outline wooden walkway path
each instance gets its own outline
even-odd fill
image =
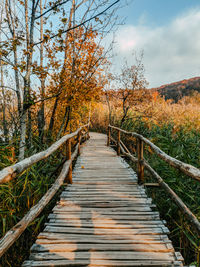
[[[158,212],[152,210],[151,200],[146,195],[143,187],[137,184],[137,176],[128,165],[124,162],[122,158],[117,156],[115,151],[106,146],[106,136],[102,134],[91,133],[91,138],[83,145],[81,155],[78,159],[73,174],[73,185],[67,186],[61,195],[60,200],[49,216],[49,220],[43,232],[39,234],[35,244],[31,247],[31,254],[29,260],[25,261],[23,266],[111,266],[182,266],[181,257],[175,252],[170,240],[167,237],[168,230],[160,219]]]

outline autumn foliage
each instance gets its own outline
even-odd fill
[[[147,128],[151,129],[152,125],[156,125],[161,127],[168,124],[172,125],[175,132],[183,128],[187,131],[193,130],[194,129],[198,131],[200,130],[200,94],[197,92],[190,96],[186,96],[181,99],[178,103],[174,103],[173,100],[165,100],[164,97],[161,97],[158,92],[152,92],[149,90],[143,90],[139,91],[132,92],[132,98],[129,103],[130,103],[130,108],[126,120],[132,121],[141,120],[145,124]],[[120,96],[121,92],[114,92],[110,91],[105,93],[108,94],[110,98],[110,104],[112,108],[112,123],[114,124],[118,123],[119,125],[123,115],[123,110],[122,104],[120,100]],[[101,117],[93,117],[94,125],[96,123],[98,128],[104,128],[104,122],[109,120],[109,109],[106,100],[106,96],[105,96],[96,108],[94,114],[99,114],[98,109],[102,110],[101,111]]]

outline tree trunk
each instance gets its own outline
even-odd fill
[[[28,139],[27,146],[29,148],[31,148],[32,144],[32,117],[31,110],[29,107],[28,112],[28,120],[27,135]]]
[[[32,0],[31,18],[30,27],[30,32],[29,34],[28,15],[28,0],[25,0],[25,12],[26,32],[26,36],[27,50],[28,52],[26,62],[26,73],[24,79],[23,101],[22,115],[21,117],[20,138],[19,159],[20,160],[24,159],[25,148],[26,142],[25,143],[26,129],[26,122],[28,110],[30,106],[30,83],[31,67],[32,63],[33,45],[34,24],[35,20],[35,13],[37,8],[38,2],[39,1]]]
[[[112,116],[112,111],[110,103],[110,100],[108,95],[106,92],[106,99],[109,111],[109,124],[111,125],[112,124],[111,120]]]
[[[26,122],[27,114],[27,110],[23,110],[21,115],[20,124],[20,136],[19,153],[19,161],[23,160],[24,159],[25,147],[26,143],[25,139],[26,135]]]
[[[14,42],[16,39],[16,31],[15,27],[16,27],[11,10],[11,2],[7,0],[5,1],[5,5],[6,15],[8,26],[8,27],[12,36]],[[16,67],[14,70],[15,75],[16,91],[18,107],[18,113],[19,117],[21,117],[22,105],[20,90],[19,73],[17,68]],[[14,61],[14,65],[17,67],[18,65],[18,60],[17,49],[17,45],[14,50],[13,48]],[[15,9],[15,6],[14,7]]]
[[[41,79],[41,97],[42,99],[40,108],[38,112],[38,129],[40,142],[43,143],[44,141],[44,134],[45,122],[44,109],[45,111],[44,100],[43,101],[45,94],[45,80],[43,79]]]
[[[3,132],[6,144],[7,143],[9,142],[9,139],[8,134],[9,134],[7,126],[6,115],[6,102],[5,95],[4,84],[3,73],[3,69],[1,57],[0,58],[0,62],[1,78],[2,93],[3,99],[2,104],[3,120]]]
[[[38,113],[38,129],[40,142],[43,143],[45,123],[45,119],[44,112],[45,109],[44,104],[45,104],[43,98],[44,100],[45,94],[45,79],[43,76],[40,78],[41,86],[41,100],[42,98],[40,109]],[[43,69],[43,53],[44,49],[43,42],[42,43],[41,41],[40,48],[40,65]],[[41,16],[40,21],[40,40],[42,41],[43,39],[43,16]],[[42,0],[40,0],[40,15],[42,15],[43,11]]]
[[[9,142],[8,131],[6,117],[6,101],[5,97],[4,82],[3,67],[1,54],[0,57],[0,65],[1,81],[2,93],[3,99],[2,104],[3,120],[3,131],[6,144],[7,143]],[[0,24],[0,43],[1,41],[1,30],[3,15],[3,7],[1,11]]]
[[[55,119],[55,115],[58,104],[59,96],[57,96],[55,101],[51,117],[48,130],[48,135],[49,137],[53,128]]]
[[[69,106],[69,110],[67,118],[64,129],[64,133],[65,132],[68,126],[70,119],[71,109]]]
[[[60,139],[60,138],[62,134],[63,130],[66,130],[66,126],[68,123],[70,116],[70,108],[68,105],[65,110],[65,112],[64,116],[63,121],[60,128],[57,136],[57,140]]]

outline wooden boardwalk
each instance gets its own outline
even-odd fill
[[[143,187],[137,184],[137,176],[128,165],[124,162],[122,158],[117,156],[115,151],[106,146],[106,136],[102,134],[91,133],[91,138],[83,145],[81,153],[77,161],[73,174],[73,185],[67,186],[61,195],[60,200],[49,216],[49,220],[43,232],[39,234],[35,244],[32,246],[29,260],[25,261],[23,266],[116,266],[182,266],[181,257],[175,252],[170,240],[167,237],[168,230],[160,219],[158,212],[152,210],[151,199],[148,198]]]

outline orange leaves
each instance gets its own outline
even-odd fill
[[[159,94],[158,91],[156,91],[152,93],[153,100],[155,103]]]
[[[49,38],[50,40],[50,35],[48,34],[44,34],[43,37],[44,42],[48,42]]]
[[[59,94],[55,118],[55,125],[54,129],[60,129],[63,123],[63,119],[66,118],[66,121],[70,120],[69,124],[65,123],[68,127],[64,127],[65,131],[73,128],[78,126],[80,122],[85,120],[88,116],[90,103],[98,99],[102,89],[102,83],[98,82],[104,80],[101,76],[102,68],[100,70],[100,64],[103,61],[98,59],[103,57],[103,49],[96,44],[95,40],[97,33],[91,29],[87,29],[80,27],[71,32],[67,33],[64,42],[56,43],[52,44],[52,47],[47,47],[48,56],[55,67],[55,61],[56,53],[64,52],[64,62],[60,72],[54,72],[51,77],[52,78],[46,91],[46,95],[52,95]],[[51,110],[56,100],[53,99],[49,101],[49,105],[47,109]],[[66,110],[70,108],[69,114],[67,116]]]

